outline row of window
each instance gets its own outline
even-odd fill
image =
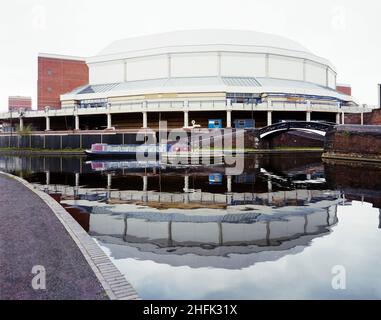
[[[93,99],[89,100],[83,100],[79,101],[78,108],[94,108],[103,107],[107,107],[107,99]]]

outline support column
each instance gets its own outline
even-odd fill
[[[74,192],[74,196],[78,196],[79,187],[80,183],[80,175],[79,173],[75,173],[75,183]]]
[[[226,113],[227,121],[227,126],[225,127],[230,128],[232,127],[231,122],[231,116],[232,110],[227,110],[227,115]]]
[[[227,192],[230,193],[232,192],[232,176],[227,176]]]
[[[233,200],[232,187],[232,176],[227,176],[227,187],[226,200],[226,204],[230,205],[231,204]]]
[[[46,131],[49,131],[50,129],[50,117],[46,116]]]
[[[365,113],[361,112],[361,125],[364,125],[364,114]]]
[[[341,113],[342,116],[342,120],[341,122],[344,126],[345,122],[345,114],[343,111],[342,114]]]
[[[78,187],[79,187],[80,183],[80,174],[79,173],[75,173],[75,186]]]
[[[143,114],[143,128],[147,128],[148,126],[147,111],[144,111]]]
[[[189,113],[188,111],[184,111],[184,128],[188,128],[189,126]]]
[[[183,191],[186,193],[190,192],[189,191],[189,176],[185,176],[184,179],[184,187]]]
[[[336,124],[340,124],[340,113],[336,113]]]
[[[223,246],[223,228],[221,220],[219,223],[218,221],[218,228],[219,232],[218,233],[218,237],[219,245],[222,246]]]
[[[107,174],[107,186],[106,199],[110,199],[111,197],[112,180],[112,174],[108,173],[110,174]]]
[[[184,195],[184,203],[187,204],[188,204],[190,199],[189,196],[189,176],[185,176],[184,179],[184,189],[183,187]]]
[[[24,126],[24,120],[21,116],[19,119],[19,124],[20,130],[23,130]]]
[[[148,188],[148,178],[145,174],[143,177],[143,191],[146,192],[147,192]]]
[[[107,189],[111,189],[112,185],[112,174],[107,174]]]
[[[267,114],[267,124],[268,126],[272,125],[272,111],[268,111]]]
[[[268,181],[268,190],[267,194],[268,198],[268,203],[271,204],[272,204],[273,200],[272,202],[273,198],[273,194],[272,196],[273,188],[272,182],[269,178]]]
[[[309,122],[311,121],[311,113],[312,112],[308,111],[306,113],[306,121]]]
[[[107,113],[107,129],[111,129],[112,127],[112,118],[110,113]]]
[[[74,116],[75,120],[74,118],[75,122],[75,130],[80,130],[79,121],[79,116],[77,115]]]
[[[168,246],[172,246],[173,244],[172,226],[172,221],[169,221],[168,224]]]

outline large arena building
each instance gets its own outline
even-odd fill
[[[60,96],[61,110],[54,110],[47,105],[43,110],[25,113],[21,122],[30,121],[39,129],[46,130],[118,129],[158,128],[160,121],[166,120],[170,128],[188,127],[195,124],[204,127],[260,127],[286,120],[328,121],[339,123],[344,119],[343,114],[369,111],[359,106],[350,95],[350,91],[339,90],[336,83],[337,73],[335,68],[327,59],[317,56],[298,43],[280,36],[249,31],[227,30],[195,30],[173,32],[130,38],[113,42],[97,55],[86,59],[89,75],[89,83]]]

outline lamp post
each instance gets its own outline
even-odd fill
[[[21,132],[24,128],[23,118],[25,114],[25,110],[24,109],[20,109],[19,111],[19,115],[20,123],[19,129]]]

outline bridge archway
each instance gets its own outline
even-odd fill
[[[328,130],[337,124],[326,122],[318,122],[310,121],[312,122],[302,121],[290,121],[284,122],[276,123],[266,127],[259,129],[256,136],[260,139],[270,136],[277,133],[289,131],[299,131],[312,133],[320,135],[325,136]]]

